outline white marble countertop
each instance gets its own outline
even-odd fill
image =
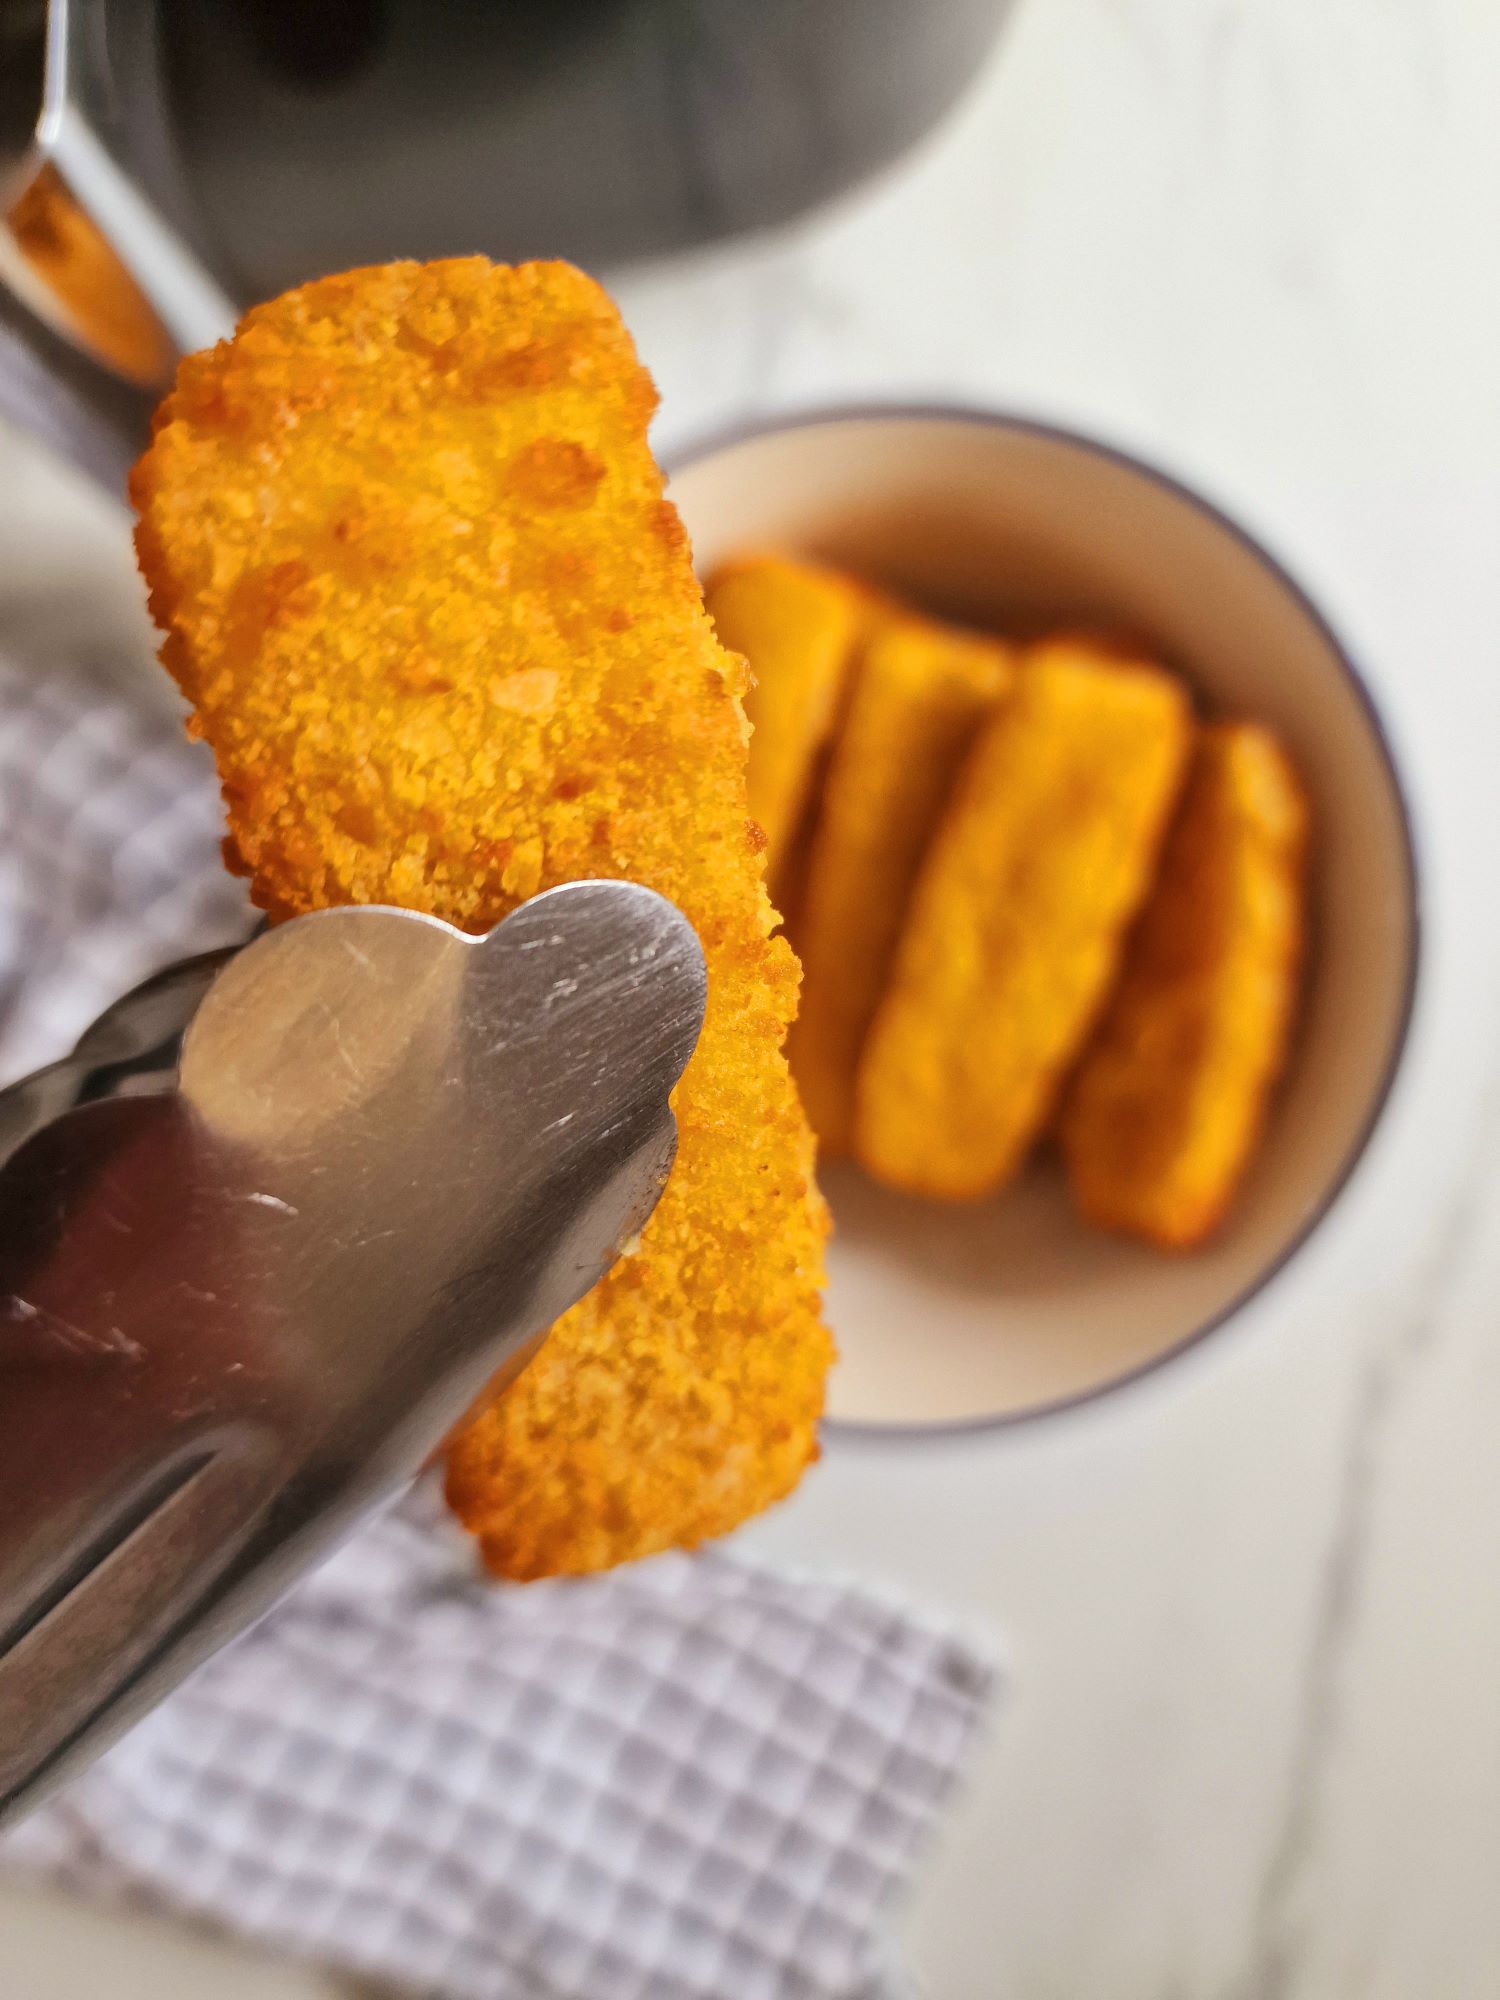
[[[1500,543],[1500,12],[1471,0],[1026,0],[998,58],[936,141],[875,189],[783,238],[615,285],[664,394],[663,447],[744,414],[854,396],[954,398],[1053,416],[1133,446],[1210,490],[1285,555],[1365,662],[1416,797],[1428,934],[1416,1034],[1394,1104],[1357,1180],[1309,1249],[1228,1333],[1162,1375],[1083,1414],[928,1448],[835,1442],[797,1499],[750,1533],[759,1549],[871,1572],[1002,1635],[1013,1691],[922,1879],[907,1929],[926,1992],[945,2000],[1458,2000],[1500,1989],[1500,936],[1494,772],[1500,729],[1494,580]],[[31,2000],[110,1994],[309,2000],[331,1984],[9,1892],[0,1898],[0,1992]],[[0,632],[10,636],[82,565],[70,612],[92,632],[138,631],[120,523],[67,498],[71,556],[40,527],[38,486],[6,481],[0,512],[6,572],[29,577],[0,604]]]

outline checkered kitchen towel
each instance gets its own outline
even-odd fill
[[[504,1588],[479,1579],[470,1549],[426,1486],[363,1531],[264,1622],[200,1672],[89,1772],[0,1841],[0,1862],[100,1896],[143,1898],[266,1944],[442,2000],[870,2000],[902,1989],[888,1952],[890,1915],[991,1695],[993,1671],[974,1647],[855,1586],[782,1574],[721,1551],[660,1557],[607,1577]],[[0,1077],[62,1053],[102,1006],[167,959],[241,936],[248,912],[218,864],[218,797],[203,753],[83,671],[24,672],[0,659]]]
[[[64,1055],[105,1006],[173,959],[238,941],[250,929],[251,915],[243,885],[227,874],[220,859],[221,809],[207,747],[191,743],[164,712],[135,703],[117,685],[79,665],[52,663],[31,671],[0,655],[0,1084]]]

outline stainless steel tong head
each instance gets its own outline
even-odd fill
[[[0,1819],[29,1803],[93,1754],[272,1600],[364,1512],[408,1481],[494,1378],[519,1371],[552,1321],[591,1287],[654,1209],[676,1148],[668,1097],[697,1041],[705,1000],[704,960],[691,927],[668,902],[632,884],[584,882],[535,897],[482,940],[397,909],[340,909],[292,920],[236,952],[176,968],[109,1012],[68,1061],[0,1096]]]

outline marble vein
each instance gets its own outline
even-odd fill
[[[1328,1775],[1340,1741],[1343,1692],[1351,1653],[1357,1644],[1371,1563],[1376,1549],[1380,1494],[1388,1439],[1424,1364],[1436,1353],[1451,1322],[1450,1308],[1500,1194],[1494,1162],[1500,1159],[1500,1062],[1491,1066],[1466,1157],[1394,1324],[1384,1340],[1372,1347],[1356,1378],[1342,1451],[1337,1500],[1319,1572],[1311,1634],[1301,1678],[1284,1796],[1258,1881],[1243,1978],[1234,1989],[1234,2000],[1291,2000],[1302,1985],[1310,1874],[1320,1843]]]

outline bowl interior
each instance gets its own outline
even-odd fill
[[[1015,1417],[1119,1383],[1219,1322],[1287,1258],[1338,1190],[1380,1110],[1404,1035],[1417,939],[1409,831],[1387,750],[1361,690],[1328,631],[1283,574],[1214,512],[1168,481],[1084,441],[1006,421],[898,413],[826,418],[756,435],[700,456],[674,474],[671,488],[703,568],[744,546],[785,546],[843,564],[944,615],[1005,631],[1061,622],[1100,622],[1137,631],[1189,678],[1205,711],[1261,718],[1283,735],[1312,794],[1314,923],[1306,995],[1294,1053],[1265,1140],[1225,1231],[1203,1250],[1175,1259],[1092,1230],[1073,1215],[1056,1163],[1041,1157],[1018,1185],[980,1207],[942,1207],[886,1192],[840,1164],[822,1175],[835,1215],[828,1308],[842,1351],[829,1391],[835,1420],[907,1426]]]

